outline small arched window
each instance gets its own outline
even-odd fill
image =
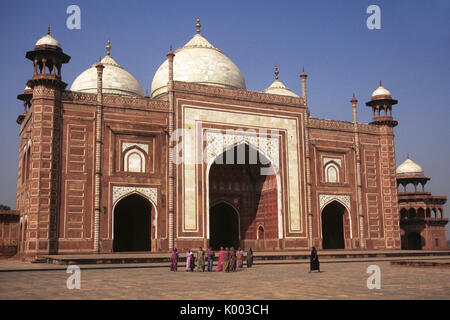
[[[339,183],[339,168],[335,163],[331,162],[329,162],[325,167],[325,182],[330,183]]]
[[[261,225],[259,225],[257,233],[257,240],[264,240],[264,227]]]
[[[145,157],[143,152],[136,148],[134,148],[127,151],[124,155],[124,171],[129,172],[145,172]]]
[[[403,208],[402,210],[401,208],[400,214],[400,218],[403,219],[407,219],[408,217],[408,213],[407,209]]]
[[[24,151],[22,159],[22,183],[26,182],[25,181],[27,166],[27,152],[25,148]]]

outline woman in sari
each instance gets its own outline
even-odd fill
[[[223,256],[222,267],[222,271],[225,272],[229,272],[229,265],[230,253],[228,248],[225,248],[225,252]]]
[[[177,248],[175,248],[172,250],[171,259],[171,271],[177,271],[177,267],[178,259],[179,257]]]
[[[189,248],[186,254],[186,272],[191,271],[190,269],[191,267],[191,252]]]
[[[318,256],[317,251],[315,247],[313,247],[311,252],[310,261],[310,273],[314,270],[318,270],[319,273],[320,271],[320,265]]]
[[[217,271],[222,271],[222,264],[225,252],[223,247],[220,247],[219,256],[217,267]]]
[[[240,248],[238,248],[237,255],[237,268],[242,268],[242,263],[243,265],[242,261],[244,251]]]
[[[204,262],[204,258],[205,254],[201,246],[197,254],[197,271],[205,272],[204,271],[205,264]]]

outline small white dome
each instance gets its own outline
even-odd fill
[[[49,34],[46,35],[38,40],[35,45],[36,46],[44,45],[48,45],[55,46],[61,48],[61,46],[59,42]]]
[[[423,175],[424,173],[422,167],[408,158],[407,160],[397,167],[396,172],[397,175]]]
[[[139,82],[128,72],[114,60],[111,56],[107,55],[101,61],[104,66],[103,73],[103,92],[109,94],[114,94],[128,96],[137,96],[142,97],[144,94]],[[91,93],[97,93],[97,70],[94,65],[82,73],[75,79],[70,89],[72,91]]]
[[[380,83],[380,85],[372,94],[372,100],[373,100],[380,96],[388,96],[386,97],[391,98],[391,94],[389,90],[385,89]]]
[[[300,98],[298,95],[285,86],[282,82],[277,79],[268,87],[268,88],[264,90],[264,93],[275,94],[289,96],[293,97]]]
[[[222,87],[245,89],[246,87],[244,78],[236,65],[218,49],[210,43],[198,32],[185,46],[175,51],[175,55],[173,65],[173,76],[175,81],[182,81]],[[168,60],[166,60],[159,68],[156,72],[152,81],[151,92],[153,98],[163,93],[167,92],[168,74]]]

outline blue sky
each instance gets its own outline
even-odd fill
[[[32,75],[32,63],[25,58],[25,52],[32,49],[36,41],[47,32],[47,26],[51,24],[52,34],[62,45],[64,51],[73,58],[62,70],[63,79],[70,86],[75,77],[105,54],[106,39],[111,38],[111,56],[137,78],[144,90],[150,86],[154,73],[164,60],[170,44],[177,48],[183,46],[195,33],[196,16],[200,16],[203,35],[214,45],[222,50],[240,69],[244,76],[248,89],[261,91],[272,83],[274,64],[279,66],[280,79],[295,92],[301,93],[299,74],[303,65],[308,75],[308,97],[311,114],[315,117],[351,121],[352,115],[350,100],[353,91],[358,99],[358,117],[360,122],[370,122],[371,112],[365,105],[380,79],[399,104],[394,107],[393,114],[400,124],[395,128],[397,165],[405,160],[407,154],[424,168],[426,175],[432,178],[427,189],[437,195],[450,195],[449,145],[450,91],[450,0],[420,1],[379,1],[375,0],[333,1],[169,1],[53,1],[3,1],[0,17],[2,76],[0,80],[0,169],[0,203],[15,207],[15,203],[19,126],[14,122],[24,106],[16,98]],[[66,29],[66,7],[76,3],[81,9],[81,30]],[[381,30],[369,30],[366,26],[367,6],[377,4],[381,9]],[[450,207],[447,203],[445,212],[447,217]],[[450,229],[447,225],[447,236],[450,240]]]

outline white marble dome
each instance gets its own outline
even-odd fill
[[[244,78],[236,65],[218,49],[211,44],[198,32],[185,46],[175,51],[175,55],[173,64],[173,76],[175,81],[183,81],[222,87],[245,89],[246,87]],[[155,74],[152,83],[151,89],[152,97],[154,98],[163,93],[167,92],[168,74],[168,59],[158,69]]]
[[[113,59],[110,55],[106,55],[101,61],[104,66],[103,73],[103,92],[107,94],[114,94],[126,96],[135,96],[142,97],[144,94],[142,88],[136,79]],[[94,65],[82,73],[75,79],[70,89],[72,91],[88,93],[97,93],[97,70]]]
[[[61,46],[59,42],[53,37],[49,34],[47,34],[41,38],[36,42],[35,46],[45,45],[49,45],[54,46],[61,48]]]
[[[371,97],[372,99],[373,100],[380,96],[382,96],[386,97],[391,98],[391,94],[390,91],[383,87],[380,82],[380,86],[373,92]]]
[[[398,175],[423,175],[424,173],[422,167],[410,159],[409,158],[396,168],[396,174]]]
[[[299,95],[298,95],[285,86],[280,80],[276,79],[268,88],[264,90],[264,93],[275,94],[289,96],[299,98]]]

